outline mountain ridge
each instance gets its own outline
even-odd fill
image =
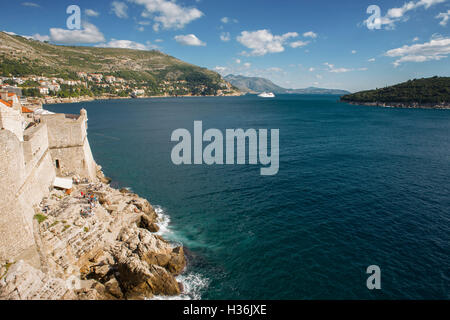
[[[259,93],[263,92],[268,91],[272,92],[276,94],[335,94],[340,95],[349,94],[350,92],[346,90],[334,89],[329,89],[313,87],[310,87],[302,89],[287,89],[277,85],[270,80],[265,78],[259,77],[246,77],[241,75],[237,75],[230,74],[224,77],[224,79],[229,82],[243,92],[250,93]]]
[[[100,73],[104,75],[111,75],[122,78],[131,82],[142,84],[152,94],[158,94],[158,86],[167,81],[187,81],[187,93],[195,95],[201,94],[212,95],[225,88],[230,91],[234,91],[217,72],[185,62],[181,60],[156,50],[147,51],[121,48],[107,48],[83,46],[61,46],[26,38],[21,36],[8,34],[0,31],[0,76],[28,76],[32,75],[52,77],[57,77],[70,80],[78,79],[77,72]],[[175,91],[173,94],[182,94]]]

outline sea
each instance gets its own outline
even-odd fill
[[[111,100],[44,106],[51,111],[76,114],[84,107],[87,111],[89,140],[95,159],[116,187],[126,187],[150,201],[160,215],[161,234],[175,243],[184,244],[188,262],[186,270],[178,279],[184,283],[185,291],[179,298],[190,299],[450,299],[450,110],[403,109],[360,106],[340,103],[337,95],[280,95],[272,99],[265,99],[252,95],[239,97],[196,97]],[[272,176],[261,176],[260,165],[174,165],[171,159],[172,148],[178,143],[170,141],[174,130],[184,128],[193,133],[194,121],[202,121],[203,129],[216,128],[225,133],[225,129],[279,129],[279,173]],[[369,266],[379,266],[380,289],[370,290],[367,285]]]

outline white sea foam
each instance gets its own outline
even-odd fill
[[[205,278],[205,277],[198,273],[188,273],[180,275],[176,279],[177,281],[183,284],[184,290],[182,294],[177,296],[154,296],[151,300],[200,300],[202,292],[208,287],[209,283],[209,279]]]
[[[156,296],[152,298],[155,300],[200,300],[202,291],[203,291],[208,287],[209,283],[209,279],[198,273],[190,272],[186,272],[176,277],[176,280],[182,284],[184,289],[182,294],[178,296],[173,297],[163,296]],[[158,205],[154,205],[154,209],[158,216],[157,219],[157,224],[160,229],[157,234],[163,236],[168,240],[171,241],[173,246],[178,246],[183,244],[175,240],[176,236],[173,231],[169,226],[171,221],[170,217],[162,207]]]
[[[170,216],[165,213],[164,209],[160,206],[157,205],[153,207],[158,216],[157,219],[157,225],[158,225],[160,229],[157,233],[157,234],[163,236],[173,232],[169,229],[170,220]]]

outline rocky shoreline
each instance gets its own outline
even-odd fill
[[[68,300],[72,299],[89,300],[139,299],[147,299],[156,296],[174,296],[183,293],[183,285],[175,279],[185,269],[186,263],[183,247],[172,244],[157,234],[159,217],[148,201],[125,189],[119,190],[112,188],[99,168],[98,179],[95,183],[74,185],[71,193],[54,189],[35,209],[36,214],[34,224],[36,241],[40,261],[11,261],[0,267],[0,299]],[[82,214],[88,210],[90,214]]]
[[[350,104],[355,105],[359,105],[379,107],[392,108],[397,108],[420,109],[450,109],[450,104],[446,103],[440,104],[436,104],[428,103],[430,104],[410,103],[405,103],[391,102],[387,103],[379,102],[360,102],[341,100],[341,102]]]

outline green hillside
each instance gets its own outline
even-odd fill
[[[434,77],[430,78],[426,78],[410,80],[406,82],[392,86],[374,90],[363,91],[341,97],[341,101],[360,103],[407,103],[430,104],[450,103],[450,77]]]
[[[223,87],[226,83],[218,73],[182,61],[156,50],[144,51],[125,49],[70,46],[59,46],[28,39],[20,36],[13,36],[0,31],[0,75],[6,77],[35,75],[49,77],[57,77],[69,80],[74,80],[78,79],[76,72],[99,73],[106,75],[111,75],[132,81],[144,83],[149,87],[155,87],[163,81],[187,81],[189,89],[195,94],[201,86],[203,94],[213,94]]]

